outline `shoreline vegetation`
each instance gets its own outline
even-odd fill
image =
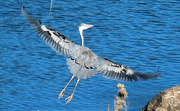
[[[117,96],[115,96],[114,103],[114,111],[123,111],[121,110],[127,111],[126,99],[128,94],[126,91],[125,86],[124,88],[124,84],[120,84],[120,83],[117,85],[118,91],[119,92]],[[108,111],[110,111],[109,107],[109,103],[108,106]]]
[[[119,88],[118,92],[119,92],[118,96],[115,97],[114,104],[114,110],[116,111],[120,111],[124,110],[127,111],[126,107],[127,108],[126,102],[126,98],[128,93],[127,93],[125,88],[124,85],[125,84],[120,84],[120,82],[117,86],[118,90]]]

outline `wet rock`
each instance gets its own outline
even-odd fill
[[[166,90],[162,91],[153,98],[144,108],[139,111],[180,111],[180,85],[176,85],[178,86],[175,86]]]

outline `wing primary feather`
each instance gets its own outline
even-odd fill
[[[24,9],[24,7],[21,7],[21,11],[22,13],[25,17],[30,23],[32,26],[36,28],[36,27],[40,27],[42,25],[30,16],[28,15]]]
[[[144,80],[156,78],[158,75],[158,73],[157,72],[153,74],[148,74],[132,71],[134,70],[129,69],[129,67],[127,66],[125,66],[121,64],[116,63],[110,60],[99,57],[98,58],[97,67],[97,71],[102,75],[105,77],[112,79],[114,79],[124,81],[138,81],[139,79]]]
[[[39,23],[42,24],[41,20],[39,20]]]
[[[117,73],[118,75],[118,79],[116,79],[121,81],[122,80],[121,73]]]
[[[73,55],[72,51],[76,51],[75,47],[77,47],[77,45],[75,44],[65,36],[62,34],[51,28],[47,27],[41,23],[43,22],[39,21],[41,20],[37,21],[33,18],[27,14],[24,8],[25,7],[21,7],[21,11],[22,13],[29,22],[34,28],[37,33],[51,48],[60,54],[64,55],[65,56],[73,56]]]
[[[152,74],[148,74],[137,72],[133,73],[139,78],[142,80],[152,79],[157,78],[157,76],[160,74],[156,73]]]
[[[120,76],[116,73],[118,72],[115,72],[115,80],[118,80],[118,76]]]

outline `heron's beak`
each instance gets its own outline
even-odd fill
[[[88,25],[88,29],[89,28],[93,27],[93,25]]]

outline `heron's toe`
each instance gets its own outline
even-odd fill
[[[66,104],[70,102],[73,97],[73,94],[70,95],[70,96],[65,99],[66,100],[67,100]]]
[[[58,99],[62,98],[65,92],[65,89],[63,89],[59,95]]]

